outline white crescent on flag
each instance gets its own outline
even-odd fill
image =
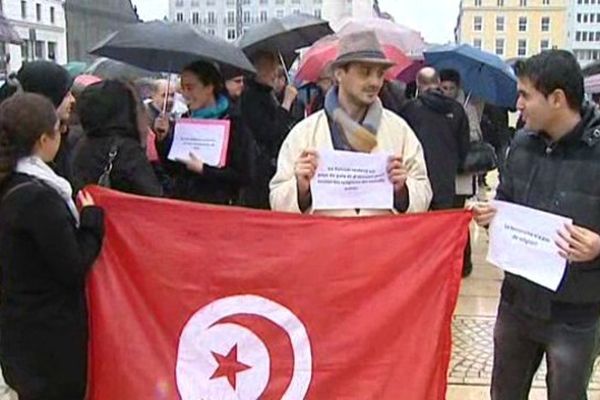
[[[184,327],[179,342],[176,367],[176,378],[178,390],[182,400],[214,399],[225,400],[255,400],[260,398],[264,393],[274,391],[271,372],[284,370],[274,364],[268,344],[248,325],[253,325],[274,326],[289,338],[292,354],[288,355],[293,361],[292,377],[288,377],[289,385],[281,390],[283,400],[303,400],[308,391],[312,377],[312,356],[310,340],[304,324],[287,308],[271,300],[256,295],[240,295],[219,299],[205,306],[192,315]],[[244,324],[234,322],[231,317],[242,316],[246,319],[251,318],[252,323]]]

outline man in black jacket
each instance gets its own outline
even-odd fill
[[[527,399],[532,379],[545,353],[548,365],[548,396],[549,400],[584,399],[593,364],[597,344],[600,315],[600,200],[600,114],[590,105],[582,105],[584,92],[582,72],[573,55],[565,51],[551,50],[533,57],[517,66],[519,97],[517,105],[525,123],[524,130],[517,134],[509,152],[502,181],[498,189],[498,199],[573,218],[573,224],[557,233],[559,252],[567,261],[566,271],[558,290],[554,292],[518,276],[506,272],[494,335],[495,352],[491,394],[493,400]],[[476,221],[483,226],[489,225],[496,212],[490,205],[478,205],[475,209]]]
[[[276,171],[276,162],[281,144],[295,123],[291,110],[298,93],[293,86],[287,85],[284,90],[283,100],[280,104],[275,95],[274,90],[279,64],[277,56],[273,53],[261,51],[254,55],[252,60],[257,71],[256,77],[249,79],[241,99],[242,118],[245,124],[250,130],[254,139],[252,159],[252,182],[242,195],[242,203],[247,206],[259,208],[269,209],[269,183]]]
[[[433,190],[433,198],[429,208],[433,210],[448,209],[453,208],[455,193],[455,180],[469,146],[469,128],[468,119],[460,103],[445,96],[439,89],[440,81],[439,75],[432,67],[427,67],[418,72],[417,83],[419,94],[418,98],[407,103],[401,110],[400,115],[407,121],[418,137],[423,147],[426,161],[429,179]]]

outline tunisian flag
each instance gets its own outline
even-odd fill
[[[90,399],[95,400],[151,400],[155,399],[212,400],[348,399],[367,400],[444,400],[451,347],[451,320],[459,290],[463,253],[471,214],[462,211],[403,216],[348,219],[317,217],[215,207],[173,201],[146,199],[93,188],[95,199],[107,212],[107,233],[102,253],[92,273],[88,288],[91,325],[90,366]]]

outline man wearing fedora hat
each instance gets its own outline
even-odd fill
[[[310,185],[318,166],[318,151],[329,149],[370,153],[381,152],[391,153],[388,168],[389,179],[394,184],[394,210],[359,209],[327,211],[327,215],[342,216],[364,216],[406,212],[427,211],[432,195],[431,187],[428,179],[422,147],[413,131],[404,120],[389,110],[384,109],[378,96],[384,82],[385,71],[395,63],[387,59],[373,31],[363,31],[345,36],[340,40],[339,55],[332,65],[337,84],[326,94],[325,109],[298,123],[286,138],[279,155],[276,173],[270,184],[270,201],[273,210],[301,213],[313,213]]]

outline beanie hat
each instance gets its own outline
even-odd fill
[[[70,90],[72,85],[72,79],[66,69],[50,61],[35,61],[24,64],[17,74],[17,78],[24,91],[34,93],[40,94],[51,100],[55,107],[58,107],[62,102],[64,98]]]

